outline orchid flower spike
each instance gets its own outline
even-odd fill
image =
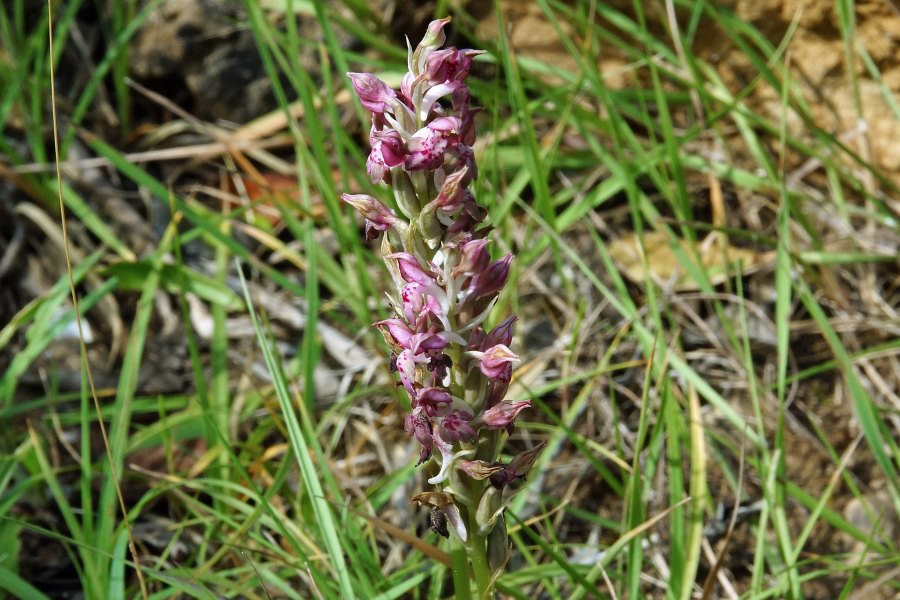
[[[429,471],[428,483],[437,489],[418,494],[412,501],[430,509],[432,529],[445,538],[451,534],[470,548],[470,560],[489,560],[484,567],[496,575],[506,562],[508,547],[503,512],[510,495],[523,487],[519,483],[535,463],[543,443],[521,453],[505,464],[499,460],[503,429],[512,434],[518,415],[530,407],[530,402],[504,400],[520,357],[512,349],[516,316],[509,316],[491,328],[485,326],[510,276],[513,254],[491,259],[490,226],[483,221],[487,215],[468,187],[479,177],[474,147],[477,107],[471,106],[472,94],[465,82],[480,51],[444,46],[449,18],[432,21],[423,40],[408,52],[408,70],[397,90],[370,73],[347,73],[353,89],[362,106],[372,114],[366,170],[372,182],[388,186],[392,194],[343,194],[342,199],[365,217],[367,240],[381,235],[381,253],[392,276],[396,293],[392,299],[393,317],[375,323],[391,350],[391,365],[413,408],[404,421],[404,429],[418,447],[418,464]],[[462,516],[476,516],[474,529]]]

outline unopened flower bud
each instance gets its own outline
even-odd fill
[[[468,172],[468,168],[464,167],[447,176],[443,182],[437,197],[433,201],[435,208],[439,208],[448,214],[458,211],[462,206],[462,200],[465,194],[464,181]]]
[[[519,454],[501,471],[496,473],[490,477],[490,481],[493,486],[500,490],[517,479],[522,478],[530,471],[540,453],[546,446],[546,442],[542,442],[534,447]]]
[[[512,340],[514,325],[517,320],[517,316],[512,315],[493,328],[487,335],[485,342],[485,346],[491,346],[499,344],[509,346]]]
[[[515,401],[501,402],[487,409],[482,415],[480,420],[489,429],[493,430],[506,428],[511,425],[519,413],[530,406],[530,400],[524,401]]]
[[[484,53],[484,51],[467,49],[447,48],[434,51],[427,57],[424,74],[430,83],[437,84],[449,81],[462,81],[468,76],[474,57]]]
[[[398,318],[392,318],[375,323],[375,326],[381,331],[389,345],[402,347],[408,349],[410,340],[414,334],[413,330],[404,322]]]
[[[455,235],[462,232],[474,230],[478,224],[483,220],[486,215],[486,211],[477,206],[474,202],[464,201],[464,209],[459,215],[454,223],[448,227],[448,233]]]
[[[351,80],[354,90],[363,106],[372,113],[382,114],[390,109],[390,101],[396,98],[396,93],[385,83],[373,75],[368,73],[355,73],[351,72],[346,74]]]
[[[399,232],[407,226],[393,211],[378,200],[371,196],[366,194],[341,194],[341,199],[352,206],[366,218],[367,229],[372,229],[378,231],[384,231],[391,227],[396,228]]]
[[[446,17],[434,20],[430,22],[423,38],[417,48],[424,51],[432,51],[445,43],[446,39],[446,35],[443,31],[444,27],[452,20],[451,17]]]
[[[485,348],[484,343],[486,339],[486,334],[480,326],[475,326],[472,330],[466,350],[472,350],[481,351]]]
[[[542,441],[531,449],[521,452],[512,459],[509,464],[509,468],[513,470],[518,477],[522,477],[528,473],[535,463],[538,456],[546,446],[546,442]]]
[[[401,276],[407,282],[414,282],[426,286],[434,283],[435,274],[425,270],[414,256],[405,252],[397,252],[384,257],[388,259],[396,259]]]
[[[416,48],[411,59],[410,70],[416,75],[421,74],[428,57],[445,43],[446,39],[446,35],[443,30],[446,25],[452,20],[449,16],[445,18],[431,21],[423,38]]]
[[[471,294],[473,298],[482,298],[495,295],[505,285],[509,272],[510,266],[513,256],[510,254],[503,258],[490,264],[485,270],[474,276],[471,285]]]
[[[508,372],[504,371],[501,376],[490,382],[487,396],[484,407],[488,409],[498,405],[503,399],[508,391],[511,374],[511,363],[508,367]]]
[[[490,262],[490,257],[486,247],[490,240],[483,238],[470,240],[461,245],[459,251],[460,255],[457,263],[452,272],[453,276],[466,275],[474,275],[485,270]]]

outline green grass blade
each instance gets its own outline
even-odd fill
[[[333,517],[329,500],[325,497],[317,467],[313,462],[311,454],[311,446],[300,424],[280,366],[272,352],[268,339],[257,317],[241,267],[237,264],[237,269],[243,287],[245,299],[269,373],[271,374],[284,421],[287,428],[293,453],[299,463],[301,474],[316,516],[320,533],[323,537],[342,597],[351,600],[357,597],[355,589],[350,580],[345,560],[340,536]],[[325,466],[321,462],[319,468]]]
[[[49,597],[43,593],[12,571],[0,565],[0,590],[7,592],[19,600],[49,600]]]

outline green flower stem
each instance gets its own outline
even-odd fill
[[[469,560],[471,564],[477,591],[477,600],[488,600],[493,599],[491,570],[488,563],[485,537],[478,534],[479,527],[475,518],[477,506],[468,506],[468,520],[469,538],[466,544],[469,552]]]
[[[479,534],[480,526],[477,521],[477,512],[478,506],[484,492],[484,482],[475,480],[469,480],[467,497],[471,499],[464,507],[460,507],[468,532],[468,539],[466,543],[468,551],[468,558],[472,568],[472,572],[476,586],[478,600],[489,600],[493,598],[492,587],[492,576],[487,556],[486,537]]]
[[[451,568],[454,585],[454,598],[457,600],[471,600],[471,588],[468,564],[468,550],[466,546],[456,535],[450,537],[451,545]]]

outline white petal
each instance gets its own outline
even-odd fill
[[[438,99],[452,92],[454,88],[454,85],[445,83],[437,85],[429,89],[425,95],[419,110],[419,118],[423,121],[425,121],[432,106]]]
[[[462,346],[466,346],[467,344],[466,340],[459,334],[453,331],[445,330],[446,331],[439,332],[438,335],[450,343],[454,343]]]
[[[407,129],[393,116],[389,113],[385,111],[384,117],[394,130],[396,130],[404,141],[408,141],[411,136]]]
[[[436,270],[440,270],[443,265],[443,261],[445,260],[445,255],[442,247],[435,252],[435,253],[431,261],[431,266]]]
[[[428,480],[428,483],[435,485],[444,481],[449,475],[450,468],[455,461],[460,458],[474,454],[474,450],[462,450],[448,457],[443,455],[441,468],[438,474]]]
[[[467,331],[480,324],[488,317],[491,311],[498,300],[499,297],[495,297],[488,305],[482,313],[477,316],[460,331]]]
[[[451,525],[454,532],[460,539],[463,543],[467,541],[467,530],[465,525],[457,508],[454,504],[450,504],[443,509],[445,515],[449,524]]]
[[[425,292],[436,300],[437,300],[445,314],[449,311],[449,301],[445,290],[435,283],[432,283],[425,288]]]

